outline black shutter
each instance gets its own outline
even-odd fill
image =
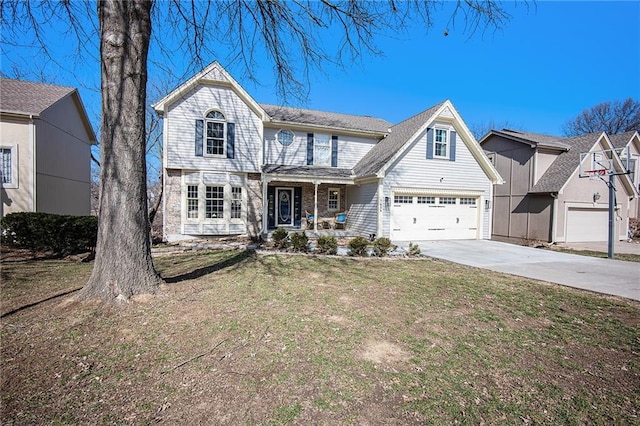
[[[301,211],[302,191],[302,187],[295,187],[294,190],[294,227],[301,227]]]
[[[457,136],[455,131],[450,131],[450,161],[455,161],[456,151],[456,136]]]
[[[195,156],[203,157],[203,142],[204,144],[203,136],[204,120],[200,119],[195,121]]]
[[[333,135],[331,139],[331,167],[337,167],[338,165],[338,136],[334,135]]]
[[[427,159],[431,159],[433,158],[434,146],[434,129],[432,128],[428,128],[427,131],[427,144],[426,157]]]
[[[308,133],[307,138],[307,165],[313,165],[314,149],[314,134],[312,133]]]
[[[267,224],[269,229],[275,229],[275,187],[269,186],[267,189],[268,216]]]
[[[228,124],[227,122],[227,158],[231,159],[235,159],[235,154],[234,150],[235,146],[235,123],[233,123],[229,122]]]

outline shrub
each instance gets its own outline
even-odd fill
[[[288,244],[288,232],[286,229],[282,228],[277,228],[272,234],[273,243],[275,248],[282,249],[286,248]]]
[[[408,255],[411,256],[417,256],[421,254],[421,250],[418,244],[414,244],[410,242],[408,250]]]
[[[93,250],[96,244],[98,224],[98,218],[93,216],[71,216],[31,212],[10,213],[0,221],[0,227],[2,231],[2,243],[19,248],[25,248],[35,251],[53,252],[56,256],[64,256]]]
[[[373,242],[373,249],[376,256],[383,257],[387,255],[391,250],[395,249],[395,246],[393,246],[390,239],[385,237],[380,237]]]
[[[292,233],[290,237],[291,245],[293,251],[298,252],[307,252],[309,248],[308,245],[308,238],[304,232],[300,232],[298,233]]]
[[[368,240],[363,237],[359,236],[354,238],[348,243],[349,251],[349,255],[354,256],[366,256],[367,252]]]
[[[317,249],[316,249],[319,253],[324,254],[334,255],[337,253],[338,245],[336,238],[333,236],[320,236],[317,240]]]

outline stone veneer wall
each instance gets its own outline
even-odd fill
[[[165,239],[168,234],[181,234],[181,169],[166,169],[165,174],[164,190],[163,197],[165,198],[164,203],[164,230],[163,234]]]
[[[255,239],[261,234],[262,228],[263,203],[262,196],[262,185],[261,174],[257,173],[249,173],[247,176],[246,186],[247,190],[247,233],[250,238]]]

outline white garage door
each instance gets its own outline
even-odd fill
[[[567,216],[567,225],[566,242],[608,241],[608,209],[578,208],[569,208]]]
[[[465,239],[478,239],[478,198],[468,197],[440,196],[420,196],[400,193],[394,195],[393,204],[391,212],[391,239],[399,241]]]

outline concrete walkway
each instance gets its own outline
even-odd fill
[[[419,245],[423,255],[446,260],[457,263],[554,283],[611,295],[619,296],[640,301],[640,263],[614,260],[562,253],[543,249],[533,248],[487,240],[453,240],[451,241],[433,241],[413,242]],[[401,249],[408,250],[409,242],[394,241]]]

